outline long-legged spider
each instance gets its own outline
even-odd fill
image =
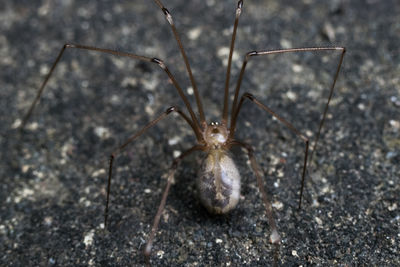
[[[154,63],[160,67],[166,73],[173,84],[185,105],[189,116],[180,108],[176,106],[169,107],[161,114],[128,139],[119,147],[111,153],[108,173],[107,194],[104,217],[104,225],[107,226],[111,182],[114,159],[126,146],[134,141],[152,127],[169,115],[175,112],[190,125],[197,139],[197,143],[174,159],[168,175],[167,184],[163,192],[161,201],[154,219],[152,227],[144,252],[147,262],[149,262],[153,241],[158,228],[161,215],[165,206],[168,193],[173,182],[176,170],[183,158],[196,151],[202,151],[206,153],[206,157],[201,165],[196,184],[201,202],[209,212],[219,214],[228,213],[238,204],[240,192],[240,175],[228,151],[234,146],[242,147],[246,151],[260,191],[269,225],[271,229],[270,242],[279,246],[281,239],[275,221],[272,207],[263,185],[263,175],[254,155],[254,150],[250,145],[235,138],[236,125],[238,116],[245,101],[248,100],[277,119],[304,142],[304,158],[301,174],[301,184],[298,207],[301,207],[304,185],[308,164],[311,160],[317,145],[338,76],[343,60],[345,52],[345,47],[315,47],[284,49],[265,51],[254,51],[246,53],[236,85],[233,102],[229,111],[229,90],[230,74],[237,29],[243,6],[243,0],[238,1],[231,42],[225,81],[222,117],[220,122],[206,122],[201,99],[190,65],[170,12],[164,6],[160,0],[153,0],[163,12],[170,26],[183,58],[193,90],[199,115],[194,112],[190,103],[176,79],[162,60],[114,50],[76,44],[65,44],[60,51],[49,72],[40,87],[35,98],[26,114],[22,120],[21,129],[25,127],[47,84],[62,56],[69,47],[87,51],[95,51],[111,55],[126,57],[145,62]],[[239,97],[240,89],[246,67],[251,58],[262,57],[273,54],[313,52],[317,51],[338,51],[340,56],[326,102],[312,149],[309,148],[309,139],[290,123],[259,101],[251,94],[246,92]]]

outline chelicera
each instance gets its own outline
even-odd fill
[[[238,24],[243,6],[243,0],[238,1],[234,23],[225,81],[223,107],[221,121],[208,123],[205,117],[201,99],[188,59],[177,31],[171,14],[159,0],[153,0],[164,14],[170,26],[183,58],[192,86],[197,107],[198,114],[196,114],[178,82],[163,61],[154,57],[149,57],[107,49],[75,44],[64,44],[49,72],[38,91],[36,97],[22,121],[20,129],[23,129],[31,115],[48,81],[66,49],[73,48],[88,51],[96,51],[102,53],[132,58],[132,59],[156,64],[167,74],[185,105],[186,111],[176,106],[169,107],[161,114],[128,139],[111,154],[109,166],[106,203],[105,207],[104,224],[107,228],[110,191],[114,159],[129,144],[136,140],[152,127],[172,113],[177,113],[179,117],[189,124],[197,140],[197,144],[185,151],[174,160],[168,174],[167,183],[160,202],[144,252],[147,262],[149,262],[153,243],[170,188],[173,183],[176,170],[183,158],[196,151],[203,151],[206,155],[200,167],[196,181],[199,199],[209,212],[217,214],[225,214],[235,208],[238,203],[240,194],[240,174],[229,153],[233,146],[240,146],[246,151],[249,158],[251,167],[256,177],[258,187],[261,194],[270,228],[270,242],[279,246],[281,239],[275,221],[272,206],[263,185],[263,174],[256,160],[253,149],[250,145],[235,138],[236,124],[238,116],[245,101],[249,101],[278,120],[304,142],[304,158],[301,174],[301,186],[298,205],[300,209],[302,198],[305,178],[308,165],[316,148],[325,119],[329,105],[343,60],[345,52],[345,47],[317,47],[282,49],[266,51],[255,51],[249,52],[245,55],[234,93],[233,102],[229,111],[229,86],[231,66]],[[272,54],[295,53],[315,52],[317,51],[337,51],[340,55],[327,100],[312,149],[310,149],[309,139],[304,135],[289,122],[277,114],[261,102],[254,96],[248,93],[239,94],[247,63],[253,58],[263,58]]]

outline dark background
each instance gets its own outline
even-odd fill
[[[187,92],[189,83],[177,45],[163,14],[152,1],[19,1],[2,1],[0,9],[0,112],[1,178],[0,265],[19,266],[122,266],[143,264],[142,252],[166,181],[166,174],[175,154],[188,148],[196,141],[190,129],[182,120],[173,116],[160,123],[118,157],[114,170],[108,231],[102,229],[109,154],[132,134],[171,105],[183,105],[165,73],[155,65],[122,58],[71,49],[65,53],[23,135],[18,137],[17,126],[63,44],[69,42],[119,50],[163,59]],[[281,265],[368,265],[391,266],[400,264],[399,208],[400,114],[400,4],[395,1],[291,1],[255,0],[245,2],[240,22],[233,66],[232,90],[245,53],[249,51],[294,47],[345,46],[347,51],[320,142],[312,163],[314,168],[307,177],[303,209],[297,210],[304,145],[296,136],[250,102],[245,105],[239,120],[237,136],[255,146],[257,159],[265,174],[266,187],[271,196],[282,241],[279,259]],[[177,172],[176,183],[171,190],[156,238],[151,259],[153,265],[186,266],[264,266],[272,263],[274,251],[269,241],[270,231],[256,183],[244,153],[238,149],[231,151],[242,174],[242,197],[238,206],[229,216],[210,216],[196,199],[194,183],[202,155],[198,154],[187,158]],[[340,53],[323,52],[283,55],[260,58],[249,63],[241,91],[249,91],[313,140]],[[231,36],[236,1],[171,1],[164,3],[171,12],[180,33],[202,95],[208,121],[220,121],[226,54]]]

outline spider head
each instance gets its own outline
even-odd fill
[[[213,122],[209,124],[208,124],[203,133],[204,139],[209,147],[212,148],[217,149],[224,145],[226,142],[228,138],[229,134],[229,132],[225,125],[221,124],[217,122]]]

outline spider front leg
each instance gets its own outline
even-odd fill
[[[23,118],[20,127],[21,133],[24,128],[40,98],[48,82],[62,57],[67,48],[75,48],[81,50],[99,52],[105,54],[109,54],[117,56],[127,57],[133,59],[157,64],[161,68],[164,70],[172,82],[178,93],[184,102],[187,109],[191,117],[192,122],[194,127],[196,128],[195,133],[198,139],[200,134],[199,129],[198,121],[194,113],[188,100],[184,94],[182,89],[179,85],[175,78],[161,59],[153,58],[138,55],[130,53],[107,49],[90,46],[75,44],[64,44],[52,66],[49,72],[46,76],[39,89],[34,100],[31,105],[28,111]]]

